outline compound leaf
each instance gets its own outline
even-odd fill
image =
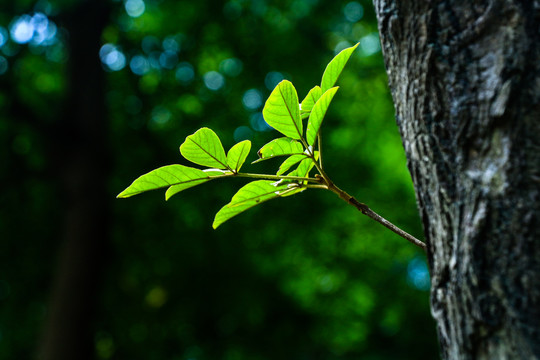
[[[188,160],[196,164],[221,169],[230,169],[228,165],[224,149],[219,138],[215,132],[208,128],[205,127],[200,129],[193,134],[187,137],[184,143],[180,147],[181,154]]]
[[[323,93],[334,86],[342,71],[349,59],[354,50],[356,49],[359,44],[356,44],[355,46],[347,48],[343,50],[333,58],[327,66],[323,74],[321,85],[321,88]]]
[[[257,153],[260,158],[252,163],[255,163],[272,158],[276,156],[290,155],[295,154],[302,154],[304,150],[302,144],[299,142],[290,138],[284,137],[275,139],[263,146]]]
[[[127,188],[118,195],[117,198],[126,198],[148,191],[166,187],[169,186],[178,186],[182,188],[182,190],[202,183],[212,179],[209,174],[199,169],[192,168],[181,165],[169,165],[161,167],[139,177]],[[222,174],[226,176],[227,172]]]
[[[282,80],[274,89],[266,102],[262,112],[265,120],[269,125],[283,134],[288,137],[298,140],[302,138],[303,127],[300,115],[300,111],[297,92],[292,83],[286,80]]]
[[[233,217],[255,206],[271,199],[276,198],[285,194],[292,188],[297,189],[297,184],[279,184],[271,181],[261,180],[257,180],[249,183],[240,189],[233,197],[230,203],[224,206],[216,215],[212,226],[215,229],[223,223]]]
[[[333,98],[339,87],[334,87],[327,90],[314,105],[309,117],[306,134],[306,138],[308,145],[314,145],[321,126],[323,120],[329,106]]]
[[[238,172],[245,161],[250,151],[251,147],[251,142],[248,140],[246,140],[236,144],[231,148],[227,154],[227,162],[230,169],[236,172]]]

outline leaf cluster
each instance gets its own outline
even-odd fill
[[[290,81],[284,80],[275,87],[267,100],[263,109],[263,117],[268,124],[284,136],[274,139],[262,147],[257,153],[259,157],[254,163],[278,157],[285,157],[275,175],[242,173],[240,171],[251,149],[251,142],[247,140],[237,143],[226,153],[218,135],[211,129],[204,127],[187,137],[180,147],[180,153],[186,159],[206,169],[200,169],[176,164],[161,167],[139,177],[127,188],[119,194],[117,198],[126,198],[148,191],[167,187],[165,196],[167,200],[181,191],[212,180],[230,177],[244,177],[255,179],[238,190],[229,203],[220,209],[216,215],[213,224],[214,229],[238,214],[266,201],[280,197],[293,195],[310,188],[323,188],[330,189],[333,185],[323,169],[320,129],[327,111],[338,89],[334,86],[350,57],[358,44],[342,51],[331,60],[323,74],[321,84],[312,88],[300,103],[295,86]],[[314,177],[309,177],[314,169],[318,172]],[[308,119],[305,127],[304,119]]]

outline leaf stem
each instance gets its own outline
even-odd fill
[[[384,218],[371,209],[366,205],[360,202],[356,199],[344,191],[340,189],[332,183],[327,188],[331,191],[337,194],[340,198],[353,206],[363,214],[378,222],[393,232],[417,246],[421,248],[426,251],[427,247],[425,243],[401,229]]]
[[[239,177],[252,178],[256,179],[277,180],[290,180],[299,181],[303,182],[304,181],[320,183],[320,180],[316,178],[305,177],[289,176],[275,175],[265,174],[243,173],[237,173],[233,176]]]
[[[322,145],[321,132],[319,129],[319,132],[317,136],[318,145],[319,157],[319,164],[322,170],[323,167],[322,152]]]

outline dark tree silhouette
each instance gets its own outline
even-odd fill
[[[61,20],[69,32],[68,96],[65,101],[65,112],[58,122],[54,132],[55,157],[64,194],[65,212],[62,244],[52,291],[48,317],[39,353],[39,359],[93,359],[93,326],[97,297],[108,239],[108,197],[105,187],[108,168],[106,138],[106,115],[104,99],[104,77],[98,55],[101,34],[107,20],[107,9],[104,1],[79,1]]]

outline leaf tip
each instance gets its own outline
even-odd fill
[[[116,196],[117,199],[126,198],[127,198],[130,196],[126,194],[126,191],[127,189],[123,191]]]

